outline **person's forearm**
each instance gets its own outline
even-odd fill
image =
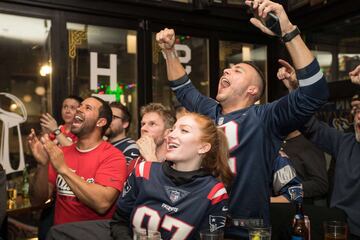
[[[42,204],[46,201],[48,200],[52,193],[49,192],[48,171],[48,164],[44,165],[38,164],[35,175],[34,176],[31,181],[30,186],[30,200],[32,205],[37,206]]]
[[[69,146],[73,144],[73,142],[66,137],[63,133],[60,133],[60,134],[56,136],[57,141],[58,141],[61,146]]]
[[[68,168],[67,168],[61,173],[59,173],[64,179],[78,199],[86,205],[95,211],[99,214],[103,214],[107,212],[109,208],[113,205],[114,201],[117,199],[119,192],[113,188],[109,187],[105,187],[95,183],[88,183],[81,178]]]
[[[290,41],[286,43],[285,44],[286,47],[292,59],[293,64],[296,70],[297,69],[301,69],[307,66],[313,61],[314,57],[310,50],[308,48],[305,44],[300,35],[298,35]]]
[[[171,81],[176,80],[180,78],[186,74],[186,72],[184,68],[180,62],[178,57],[176,56],[176,52],[175,48],[171,48],[173,49],[163,50],[163,52],[166,57],[167,72],[168,80]]]
[[[282,195],[279,196],[271,197],[270,200],[271,203],[288,203],[290,202],[287,198]]]

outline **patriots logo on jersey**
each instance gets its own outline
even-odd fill
[[[58,173],[56,180],[57,191],[59,195],[75,197],[75,195],[68,184],[67,183],[65,179],[59,174]]]
[[[225,227],[226,219],[226,217],[220,216],[215,216],[209,215],[209,219],[210,231],[212,232],[224,227]]]
[[[129,181],[126,181],[123,189],[122,196],[124,197],[131,189],[131,184],[130,186]]]
[[[172,203],[175,203],[181,199],[185,197],[190,193],[188,192],[177,188],[166,186],[165,187],[166,193]]]
[[[303,191],[301,183],[300,185],[292,186],[288,188],[289,195],[291,196],[291,200],[294,201],[298,202],[302,202],[303,198]]]

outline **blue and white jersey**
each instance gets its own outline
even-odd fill
[[[255,105],[223,115],[221,105],[215,100],[201,94],[193,85],[187,75],[178,80],[169,82],[171,87],[180,103],[190,111],[197,112],[210,117],[223,129],[229,142],[230,153],[229,166],[236,175],[231,190],[229,201],[229,212],[233,219],[263,219],[265,224],[269,224],[269,207],[270,203],[273,160],[277,157],[283,139],[291,132],[301,127],[326,101],[328,97],[328,90],[326,81],[316,59],[305,68],[296,71],[300,87],[296,90],[274,102],[262,105]],[[234,229],[227,230],[229,234],[246,236],[245,232]]]
[[[117,206],[126,217],[130,215],[130,228],[155,230],[160,232],[162,240],[171,239],[191,239],[195,238],[200,230],[204,229],[217,230],[225,227],[226,215],[228,210],[227,203],[228,196],[224,185],[211,175],[200,176],[194,177],[192,181],[178,186],[164,173],[164,168],[163,164],[154,162],[142,162],[136,166],[133,173],[129,177],[124,187],[123,195],[118,201]]]
[[[272,192],[275,197],[281,195],[285,197],[290,201],[299,202],[303,202],[303,190],[302,186],[301,181],[296,175],[296,171],[291,164],[290,160],[286,157],[279,154],[275,160],[273,166],[273,175]]]
[[[130,161],[139,157],[140,153],[138,147],[136,143],[133,139],[127,137],[125,138],[120,140],[112,143],[111,144],[118,149],[124,154],[126,161],[126,162],[128,166]]]

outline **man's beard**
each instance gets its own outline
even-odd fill
[[[355,131],[355,135],[356,141],[360,142],[360,131],[356,130]]]
[[[121,134],[125,131],[123,128],[114,130],[109,128],[109,134],[106,136],[110,139],[114,138]]]
[[[94,131],[96,127],[96,121],[90,122],[84,121],[81,127],[73,130],[73,129],[71,130],[73,134],[74,134],[80,139],[81,137],[86,135]]]

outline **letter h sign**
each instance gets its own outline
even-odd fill
[[[94,91],[98,90],[97,89],[98,83],[98,76],[109,76],[110,78],[110,90],[115,91],[117,87],[117,55],[115,54],[110,54],[110,68],[99,68],[98,65],[98,53],[96,52],[91,52],[90,55],[90,89]],[[117,101],[115,95],[111,94],[93,94],[91,95],[99,97],[106,101],[111,102]]]

